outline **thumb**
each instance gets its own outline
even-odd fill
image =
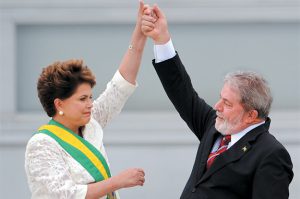
[[[153,10],[158,18],[164,18],[165,17],[163,12],[161,10],[157,5],[156,3],[153,7]]]

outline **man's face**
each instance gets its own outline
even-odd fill
[[[240,96],[237,90],[234,89],[227,84],[224,84],[220,94],[220,98],[218,102],[216,103],[214,107],[217,112],[217,116],[216,120],[215,127],[218,131],[224,135],[233,134],[234,134],[246,128],[247,127],[247,123],[245,122],[246,114],[246,113],[240,101]]]

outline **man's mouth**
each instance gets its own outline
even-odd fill
[[[223,120],[224,119],[222,115],[217,113],[217,117],[218,119],[222,119]]]

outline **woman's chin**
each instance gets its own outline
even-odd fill
[[[87,122],[88,124],[91,118],[90,116],[88,117],[86,117],[82,118],[81,123],[80,121],[81,125],[82,126],[83,126],[87,124]]]

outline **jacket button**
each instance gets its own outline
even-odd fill
[[[192,189],[192,193],[196,192],[196,188],[195,187]]]

